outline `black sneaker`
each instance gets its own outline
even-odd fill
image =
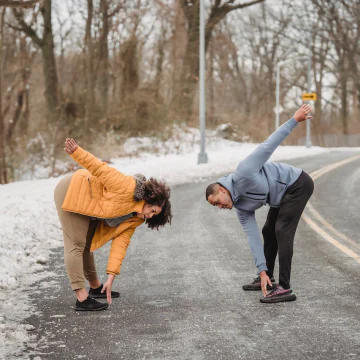
[[[108,308],[108,304],[106,303],[102,303],[97,301],[89,295],[86,300],[85,300],[81,302],[78,299],[77,302],[76,300],[75,311],[99,311],[104,310]]]
[[[104,293],[101,293],[102,287],[103,289],[103,284],[101,284],[101,286],[95,289],[91,288],[89,290],[89,295],[95,299],[100,298],[107,298],[106,294],[106,290]],[[116,298],[120,297],[120,293],[119,292],[111,291],[111,296],[112,298]]]
[[[276,285],[275,289],[274,289],[264,297],[260,299],[260,302],[265,303],[274,303],[292,301],[296,300],[296,296],[292,291],[291,289],[285,289],[281,286],[280,285]]]
[[[243,290],[248,291],[256,291],[261,290],[261,279],[259,275],[258,277],[254,278],[252,283],[247,284],[243,285]],[[271,290],[275,288],[275,278],[273,277],[270,279],[273,286],[267,285],[267,290]]]

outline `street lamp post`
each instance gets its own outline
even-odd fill
[[[311,83],[312,57],[312,30],[310,33],[310,43],[308,57],[308,73],[307,88],[309,94],[311,91]],[[311,141],[311,121],[309,118],[306,122],[306,140],[305,144],[307,148],[310,148],[312,144]]]
[[[208,161],[208,157],[205,151],[205,118],[206,114],[205,97],[205,23],[204,4],[204,0],[199,0],[200,12],[200,33],[199,62],[200,75],[199,84],[199,111],[200,123],[201,143],[201,147],[200,152],[198,155],[198,164],[207,163]]]

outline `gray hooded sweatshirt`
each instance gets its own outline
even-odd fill
[[[259,273],[267,269],[262,240],[255,218],[255,210],[269,203],[270,207],[280,207],[281,199],[288,188],[298,179],[301,174],[302,170],[283,163],[267,162],[276,149],[297,125],[297,121],[293,118],[285,123],[274,132],[266,141],[261,144],[245,159],[240,162],[235,172],[229,175],[223,177],[217,182],[229,191],[240,222],[246,234],[252,255]]]

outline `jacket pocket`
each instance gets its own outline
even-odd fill
[[[262,198],[256,198],[248,196],[243,195],[243,197],[253,200],[260,201],[266,200],[266,197]],[[264,196],[265,196],[265,194],[261,194]],[[257,193],[256,195],[258,195]]]
[[[282,185],[287,186],[287,184],[283,182],[277,180],[275,181]]]
[[[266,196],[266,194],[264,193],[260,193],[246,192],[246,194],[254,195],[261,196]]]

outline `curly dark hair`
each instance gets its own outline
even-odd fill
[[[171,205],[170,198],[171,190],[164,182],[151,178],[146,181],[145,186],[145,190],[144,199],[146,203],[152,205],[156,205],[162,207],[162,211],[157,215],[145,221],[149,228],[154,229],[158,229],[168,223],[171,224],[172,215],[171,210]]]

